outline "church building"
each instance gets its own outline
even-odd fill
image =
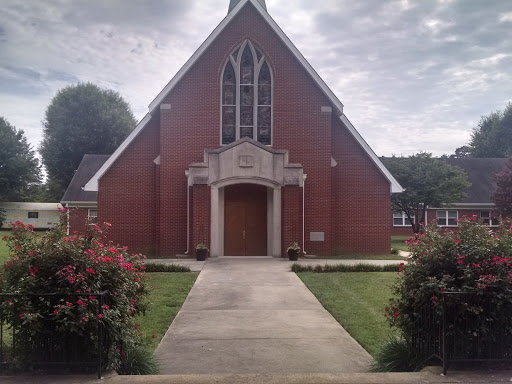
[[[308,255],[361,254],[384,254],[390,252],[390,194],[403,190],[344,114],[343,105],[270,16],[264,0],[231,0],[228,14],[182,68],[149,105],[149,112],[114,153],[110,157],[86,155],[61,203],[71,208],[76,207],[76,214],[70,222],[70,230],[81,229],[87,220],[112,223],[109,236],[115,242],[150,256],[170,257],[193,253],[197,243],[206,243],[212,256],[285,256],[287,246],[296,241]]]

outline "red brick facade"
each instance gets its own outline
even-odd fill
[[[202,162],[205,149],[220,148],[221,73],[228,56],[239,44],[248,39],[264,53],[273,73],[273,131],[272,148],[288,151],[289,162],[301,164],[306,175],[304,206],[305,244],[301,244],[309,254],[324,255],[354,253],[389,253],[391,228],[381,224],[390,218],[390,182],[340,120],[337,112],[327,112],[334,105],[249,1],[233,19],[174,87],[162,103],[170,107],[155,110],[150,122],[101,178],[99,182],[98,197],[99,220],[112,223],[111,236],[115,241],[150,255],[171,256],[193,250],[196,244],[210,241],[210,185],[188,186],[185,172],[192,163]],[[282,216],[281,241],[283,252],[292,240],[302,242],[303,189],[299,186],[282,186]],[[324,241],[310,241],[310,232],[324,232]],[[189,214],[190,243],[187,245],[187,209]],[[158,166],[154,161],[159,155],[161,160]],[[187,205],[187,189],[189,193],[189,205]],[[332,159],[338,164],[332,167]]]

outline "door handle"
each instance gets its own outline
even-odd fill
[[[243,240],[245,240],[245,230],[243,230]]]

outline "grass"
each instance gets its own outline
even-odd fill
[[[410,237],[404,236],[391,236],[391,247],[396,249],[409,252],[409,247],[405,244],[405,240],[406,240]]]
[[[347,273],[327,273],[323,274],[317,273],[305,272],[297,274],[320,302],[349,333],[356,340],[374,357],[377,353],[379,348],[389,337],[392,332],[384,316],[384,309],[391,296],[390,286],[397,276],[394,272],[375,272],[365,273],[361,272]]]
[[[152,304],[149,310],[145,315],[141,315],[136,318],[137,325],[139,324],[143,340],[148,346],[148,348],[152,353],[157,346],[177,314],[186,298],[199,273],[148,273],[148,277],[152,279],[147,282],[150,287],[155,287],[150,296]]]

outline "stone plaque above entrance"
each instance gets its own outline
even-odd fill
[[[254,167],[254,158],[253,156],[243,155],[239,157],[239,166],[242,167]]]
[[[299,184],[299,178],[297,177],[291,176],[287,176],[289,177],[284,177],[284,185],[292,186],[296,185],[297,187]]]
[[[310,232],[310,241],[314,241],[323,242],[324,240],[324,232]]]

